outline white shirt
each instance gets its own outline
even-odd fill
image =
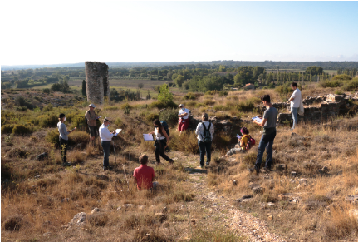
[[[297,109],[300,105],[302,101],[302,96],[301,91],[297,88],[292,94],[291,99],[293,96],[294,100],[291,101],[291,108],[293,107],[297,107]]]
[[[204,121],[199,123],[196,129],[195,134],[198,135],[197,137],[199,141],[203,141],[204,135],[204,124],[206,128],[207,129],[209,125],[209,122],[210,121]],[[213,140],[214,127],[213,123],[210,122],[211,123],[209,131],[211,135],[211,139]]]
[[[101,141],[111,141],[111,138],[115,135],[113,134],[112,134],[104,124],[102,124],[99,129],[99,133],[101,138]]]
[[[155,132],[156,140],[161,140],[165,139],[165,136],[164,135],[160,135],[162,134],[156,129],[158,128],[155,128]]]
[[[188,115],[180,118],[188,119],[189,118],[189,113],[190,111],[188,109],[184,108],[184,110],[180,109],[179,111],[179,115],[181,115],[185,113],[187,113]]]

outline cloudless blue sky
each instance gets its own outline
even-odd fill
[[[1,55],[1,65],[36,64],[69,63],[88,61],[125,62],[203,61],[224,60],[263,61],[358,61],[358,2],[148,2],[92,1],[45,1],[36,0],[32,1],[8,1],[2,4],[2,13],[0,17],[2,24]]]

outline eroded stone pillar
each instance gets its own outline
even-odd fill
[[[86,70],[86,89],[87,101],[92,103],[101,105],[110,100],[110,89],[108,75],[108,65],[102,62],[85,62]]]

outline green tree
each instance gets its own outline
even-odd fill
[[[226,67],[222,65],[220,65],[218,71],[221,72],[226,72]]]
[[[180,75],[179,75],[174,79],[174,83],[179,87],[182,87],[182,85],[184,82],[184,76]]]
[[[86,82],[84,79],[82,82],[82,96],[86,96]]]
[[[174,98],[173,93],[170,92],[167,84],[162,84],[159,89],[158,100],[159,101],[167,105],[171,103],[173,103]]]

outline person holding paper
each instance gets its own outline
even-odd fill
[[[245,127],[244,127],[239,131],[241,132],[243,136],[238,136],[238,143],[235,147],[231,149],[227,152],[226,156],[231,156],[240,152],[247,151],[247,146],[249,139],[249,132],[247,128]]]
[[[293,91],[292,95],[288,101],[292,102],[291,103],[291,109],[293,124],[291,130],[294,130],[297,125],[298,121],[297,114],[299,108],[302,101],[302,95],[301,91],[297,88],[297,84],[296,82],[292,82],[291,87]]]
[[[166,132],[158,119],[157,118],[154,122],[154,124],[155,130],[149,133],[149,135],[151,135],[155,134],[155,153],[156,163],[159,164],[160,164],[160,160],[159,156],[162,156],[167,162],[168,160],[170,164],[172,164],[174,163],[174,161],[164,154],[164,150],[167,146],[169,141],[169,138]]]
[[[263,115],[263,118],[261,122],[257,121],[258,120],[253,120],[253,122],[260,126],[264,127],[263,128],[262,136],[258,148],[258,153],[256,162],[254,167],[249,170],[251,171],[256,171],[257,175],[259,173],[262,161],[263,152],[264,152],[266,147],[267,157],[265,166],[267,170],[271,170],[272,164],[272,147],[274,139],[276,135],[277,109],[272,106],[269,94],[262,97],[262,103],[267,108]]]
[[[101,138],[101,145],[103,149],[104,154],[103,165],[103,170],[107,170],[111,167],[109,165],[110,147],[110,142],[115,133],[115,131],[110,132],[108,128],[111,122],[110,118],[109,117],[105,117],[103,124],[101,125],[99,129],[99,133]]]
[[[180,104],[179,107],[180,108],[178,118],[179,116],[179,120],[178,129],[180,133],[179,136],[181,135],[182,131],[184,131],[188,129],[189,125],[189,110],[185,108],[183,104]]]
[[[75,130],[76,128],[72,129],[74,130],[68,131],[66,129],[66,125],[63,123],[66,121],[66,117],[65,114],[61,113],[58,118],[59,122],[57,124],[58,129],[59,133],[60,133],[59,138],[61,153],[61,157],[62,165],[64,166],[68,166],[72,165],[70,163],[66,162],[66,156],[68,140],[68,136],[71,132]]]
[[[89,110],[87,111],[86,112],[85,116],[86,118],[90,133],[90,137],[91,145],[93,146],[97,145],[95,144],[97,133],[96,124],[96,120],[99,118],[94,110],[96,106],[94,104],[90,104],[89,106]]]

